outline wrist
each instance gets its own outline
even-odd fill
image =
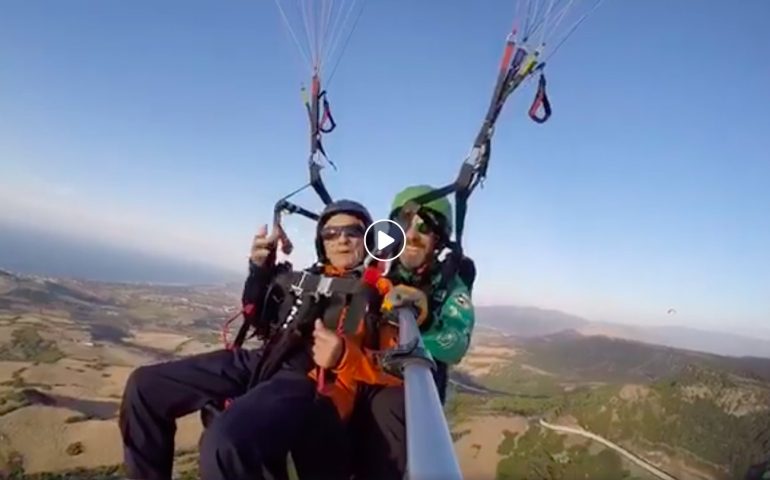
[[[266,263],[260,264],[255,263],[249,258],[248,264],[249,276],[258,277],[265,277],[269,276],[272,270],[272,266]]]

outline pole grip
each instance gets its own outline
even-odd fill
[[[431,370],[432,359],[416,356],[410,356],[403,359],[403,376],[405,384],[405,402],[407,433],[407,480],[463,480],[462,473],[454,450],[454,446]],[[406,346],[418,340],[418,351],[424,351],[424,346],[414,313],[410,308],[398,308],[399,326],[399,346]]]

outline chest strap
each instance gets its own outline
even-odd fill
[[[293,271],[283,280],[285,290],[291,293],[297,303],[304,305],[307,303],[322,304],[324,324],[331,329],[336,329],[342,319],[342,331],[346,334],[353,334],[358,328],[359,322],[364,318],[372,291],[362,280],[359,276],[345,277],[332,277],[305,271],[299,272]],[[281,329],[287,328],[290,324],[296,320],[291,313],[281,323]],[[301,323],[308,320],[300,318]],[[300,314],[298,307],[296,314]]]

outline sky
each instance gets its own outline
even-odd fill
[[[466,252],[475,259],[479,273],[473,299],[478,304],[522,304],[563,310],[600,321],[683,325],[765,335],[770,330],[770,88],[770,4],[767,0],[718,1],[606,0],[549,61],[546,69],[553,116],[540,126],[526,116],[536,85],[528,83],[512,95],[497,125],[487,181],[471,198],[465,237]],[[270,219],[273,202],[306,182],[307,122],[298,87],[309,78],[274,1],[133,0],[129,2],[84,0],[1,0],[0,5],[0,220],[198,261],[242,271],[253,232]],[[323,141],[338,170],[324,169],[326,183],[335,196],[362,200],[378,218],[386,217],[392,196],[410,183],[446,184],[453,180],[472,143],[488,104],[502,48],[516,12],[512,0],[447,1],[368,0],[327,90],[339,128]],[[298,249],[292,258],[299,265],[312,260],[312,224],[291,216],[285,224]],[[317,210],[321,203],[308,192],[295,200]]]

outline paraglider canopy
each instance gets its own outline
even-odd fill
[[[274,0],[286,27],[310,75],[319,77],[328,83],[331,78],[363,11],[364,0]]]
[[[599,7],[603,0],[517,0],[515,8],[515,20],[512,33],[517,43],[527,47],[527,52],[536,54],[540,62],[544,62],[551,57],[590,15]]]

